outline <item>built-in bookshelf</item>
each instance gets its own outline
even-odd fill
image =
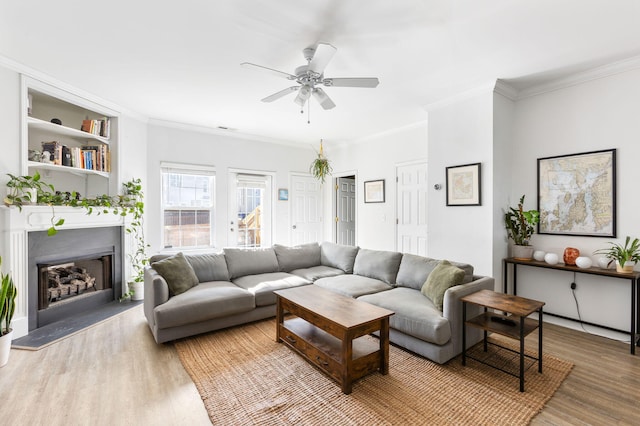
[[[84,197],[100,194],[113,194],[117,189],[113,177],[117,140],[118,113],[78,95],[26,77],[23,80],[23,102],[22,114],[23,120],[22,155],[24,159],[22,168],[23,174],[35,175],[36,170],[49,183],[53,184],[60,191],[79,191]]]

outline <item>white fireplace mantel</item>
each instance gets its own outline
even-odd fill
[[[0,214],[3,226],[2,250],[0,254],[3,259],[3,269],[12,275],[18,294],[16,300],[16,309],[12,325],[15,339],[28,334],[28,258],[28,232],[47,231],[58,219],[64,219],[64,224],[55,228],[59,230],[94,228],[98,227],[125,226],[125,217],[111,213],[104,213],[98,214],[96,209],[92,214],[87,214],[87,210],[83,208],[60,206],[54,206],[35,206],[23,206],[22,211],[15,207],[0,206]],[[123,240],[124,253],[128,252],[130,246],[129,237]]]

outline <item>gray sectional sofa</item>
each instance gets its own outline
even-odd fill
[[[456,270],[457,282],[450,288],[443,289],[444,295],[427,297],[421,292],[426,281],[434,281],[446,263],[435,259],[389,251],[371,250],[325,242],[292,247],[277,245],[269,248],[249,249],[226,248],[221,254],[158,255],[151,257],[151,266],[145,270],[144,312],[155,340],[160,343],[275,316],[276,290],[306,285],[316,285],[394,311],[390,319],[390,342],[442,364],[461,353],[462,311],[461,297],[482,289],[494,289],[494,278],[474,276],[472,265],[450,262],[465,273]],[[467,340],[469,346],[479,341],[482,337],[479,331],[469,328]],[[466,314],[470,317],[479,313],[480,308],[470,305]]]

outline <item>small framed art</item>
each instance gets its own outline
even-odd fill
[[[446,206],[481,206],[481,163],[474,163],[457,166],[451,166],[446,168]]]
[[[278,188],[278,200],[287,201],[288,201],[289,198],[288,189],[284,188],[280,188],[279,190]]]
[[[364,187],[365,203],[385,203],[385,181],[383,178],[382,180],[364,181]]]

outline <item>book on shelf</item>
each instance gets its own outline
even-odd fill
[[[110,136],[110,120],[108,117],[104,117],[99,120],[85,119],[82,121],[81,130],[85,132],[90,133],[94,135],[103,137],[108,139]]]

